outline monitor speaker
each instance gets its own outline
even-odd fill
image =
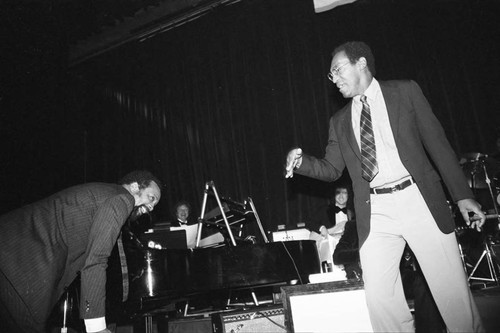
[[[283,307],[274,305],[269,307],[255,307],[250,309],[239,311],[234,311],[214,314],[212,315],[213,331],[215,333],[227,333],[236,332],[240,333],[261,332],[271,332],[275,333],[286,332],[286,329],[284,325],[284,318]]]
[[[281,287],[281,291],[285,318],[285,325],[288,332],[322,332],[326,333],[339,332],[373,332],[366,303],[364,287],[362,282],[351,280],[328,282],[303,285],[289,286]]]

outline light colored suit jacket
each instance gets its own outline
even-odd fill
[[[413,81],[388,81],[379,82],[386,105],[392,130],[401,161],[416,182],[438,226],[443,233],[452,233],[455,227],[441,182],[442,179],[454,201],[473,197],[463,172],[458,163],[457,158],[446,137],[443,129],[417,83]],[[355,209],[360,247],[366,239],[370,230],[370,187],[368,182],[362,178],[360,149],[353,132],[351,116],[352,101],[331,118],[328,143],[324,157],[320,159],[303,154],[303,161],[296,173],[327,181],[333,181],[340,177],[346,166],[353,183]]]

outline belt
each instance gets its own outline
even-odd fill
[[[373,194],[384,194],[393,193],[404,189],[416,182],[411,178],[400,183],[390,187],[380,188],[370,188],[370,193]]]

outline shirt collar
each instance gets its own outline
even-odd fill
[[[369,103],[374,101],[381,90],[379,82],[373,77],[371,82],[370,84],[363,94],[367,97],[367,100]],[[361,103],[360,100],[361,95],[358,95],[354,97],[355,102],[357,103]]]

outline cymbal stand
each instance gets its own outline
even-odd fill
[[[210,189],[212,190],[214,194],[224,220],[232,245],[236,247],[236,242],[234,237],[226,215],[222,204],[216,189],[213,181],[208,181],[205,185],[204,195],[202,203],[202,207],[201,214],[198,220],[198,227],[197,234],[196,243],[195,247],[198,248],[200,243],[203,223],[203,219],[205,214],[206,204],[208,196]]]
[[[468,278],[468,281],[473,280],[485,281],[490,282],[494,282],[498,285],[499,283],[492,257],[488,242],[484,240],[484,250]],[[474,276],[475,273],[480,264],[485,257],[487,262],[489,273],[489,277],[478,277]]]
[[[498,215],[499,213],[497,206],[496,199],[495,201],[495,196],[493,192],[490,179],[483,159],[482,164],[482,166],[484,171],[485,177],[485,181],[488,187],[490,195],[492,200],[495,213],[497,215],[498,225],[499,230],[500,228],[500,216]]]
[[[468,279],[468,281],[472,280],[476,280],[494,282],[498,285],[499,283],[498,278],[496,273],[496,269],[493,262],[491,252],[490,245],[486,237],[483,241],[484,245],[484,249],[479,259],[473,269]],[[495,199],[491,186],[491,182],[488,175],[486,167],[483,160],[479,160],[483,168],[485,176],[485,180],[489,190],[497,217],[500,222],[500,217],[498,217],[498,210],[496,206]],[[474,277],[474,274],[482,261],[486,256],[486,259],[489,271],[489,278],[478,277]]]

